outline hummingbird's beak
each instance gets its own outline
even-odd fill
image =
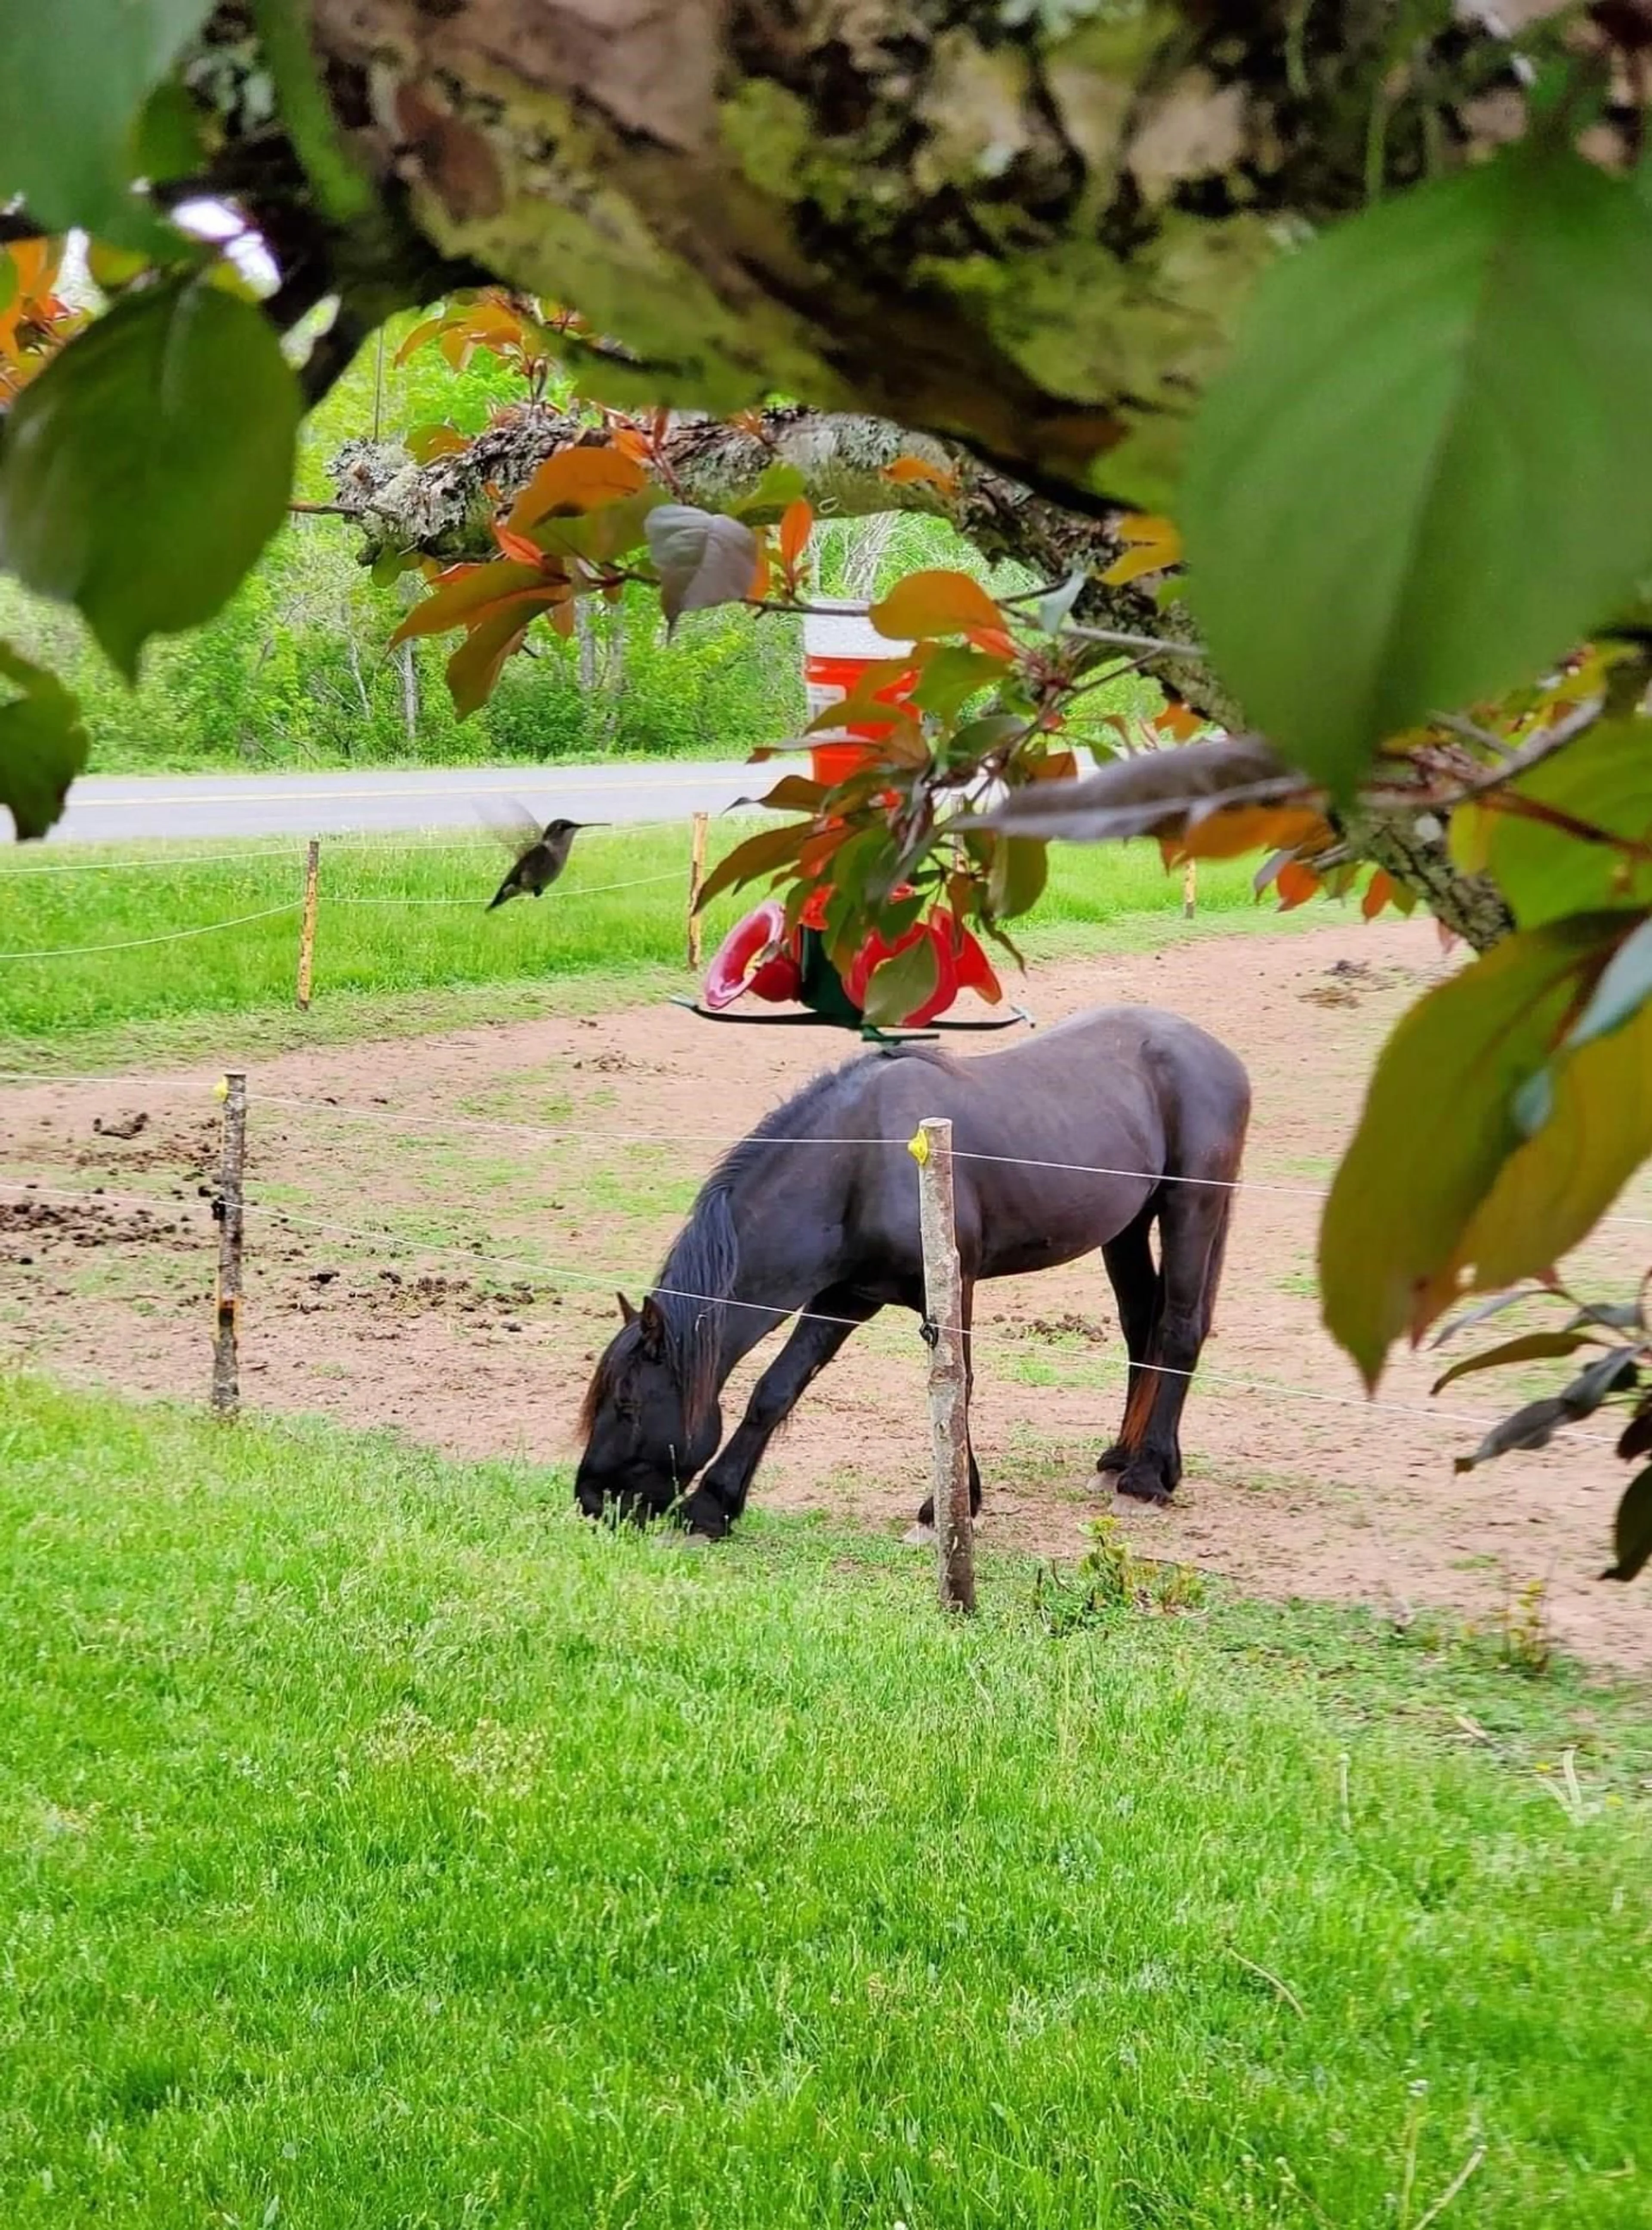
[[[584,829],[598,827],[603,827],[613,825],[604,820],[596,822],[573,822],[569,825],[577,829]]]

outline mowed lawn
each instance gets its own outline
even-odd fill
[[[209,1424],[14,1380],[0,1386],[3,2074],[0,2080],[0,2220],[6,2224],[678,2230],[1060,2226],[1062,2230],[1253,2230],[1253,2226],[1623,2226],[1652,2220],[1645,2081],[1652,1995],[1644,1700],[1477,1667],[1328,1615],[1224,1605],[1190,1616],[1047,1620],[1026,1569],[991,1565],[975,1624],[942,1620],[921,1557],[807,1524],[760,1522],[724,1551],[595,1531],[572,1518],[564,1474],[475,1466],[319,1428]],[[1575,1797],[1556,1768],[1578,1741]]]
[[[129,1058],[165,1050],[181,1027],[230,1017],[280,1027],[285,1041],[455,1024],[521,1000],[616,1005],[685,989],[690,836],[686,822],[582,835],[563,880],[544,897],[487,911],[509,858],[489,840],[328,839],[322,845],[313,1011],[300,1022],[294,1015],[304,852],[302,843],[0,848],[0,1066],[23,1067],[79,1040],[78,1057],[106,1057],[93,1034],[125,1036],[107,1051]],[[1022,939],[1030,957],[1183,934],[1181,874],[1166,875],[1154,845],[1053,848],[1049,888]],[[1276,925],[1278,914],[1255,906],[1250,861],[1204,867],[1194,931]],[[715,900],[707,917],[705,952],[765,890]],[[713,861],[752,829],[750,818],[713,822],[708,852]],[[1315,907],[1287,918],[1294,925],[1327,918]]]

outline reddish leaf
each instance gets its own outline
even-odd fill
[[[782,563],[789,573],[795,573],[807,546],[814,522],[814,512],[808,500],[800,497],[788,505],[780,519],[778,532],[778,549]]]
[[[1018,656],[1018,647],[1007,632],[1000,626],[971,627],[965,629],[966,640],[976,648],[990,657],[1011,662]]]
[[[1363,917],[1367,922],[1375,919],[1389,902],[1393,890],[1392,879],[1386,871],[1378,867],[1373,874],[1362,901],[1361,909]]]
[[[1282,867],[1275,880],[1275,886],[1280,896],[1281,912],[1293,910],[1312,898],[1320,888],[1320,877],[1300,862],[1293,859]]]
[[[1002,629],[1003,616],[996,602],[969,576],[955,570],[922,570],[908,576],[870,609],[871,622],[881,634],[897,640],[955,634],[975,628]]]

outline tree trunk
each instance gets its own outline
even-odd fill
[[[813,407],[790,418],[787,448],[822,443],[814,479],[873,479],[907,441],[882,421],[920,428],[970,454],[949,507],[981,548],[1056,574],[1095,563],[1117,507],[1171,508],[1188,422],[1257,279],[1285,247],[1390,188],[1472,161],[1527,129],[1531,74],[1563,48],[1605,39],[1585,13],[1533,0],[1279,0],[1248,10],[1207,1],[957,6],[952,0],[307,0],[319,80],[336,136],[377,197],[371,220],[331,218],[265,115],[264,68],[238,0],[210,18],[191,81],[216,113],[210,177],[264,231],[287,278],[274,308],[288,323],[332,288],[343,307],[306,375],[316,392],[390,306],[489,277],[573,307],[597,335],[581,360],[587,392],[624,404],[672,404],[723,416],[782,391]],[[458,555],[483,525],[462,461],[441,460],[411,484],[382,489],[411,545]],[[681,429],[707,493],[742,460],[724,427]],[[1171,683],[1229,725],[1236,712],[1197,662]],[[1594,138],[1633,146],[1639,113],[1616,92]],[[1108,613],[1129,612],[1139,596],[1104,591]]]
[[[410,638],[398,646],[402,715],[405,738],[410,749],[416,748],[418,741],[420,711],[419,681],[414,642]]]

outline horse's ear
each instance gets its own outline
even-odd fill
[[[623,1292],[617,1292],[616,1298],[623,1324],[628,1326],[636,1320],[638,1312]]]
[[[638,1318],[644,1353],[656,1358],[663,1350],[665,1320],[652,1295],[645,1297]]]

